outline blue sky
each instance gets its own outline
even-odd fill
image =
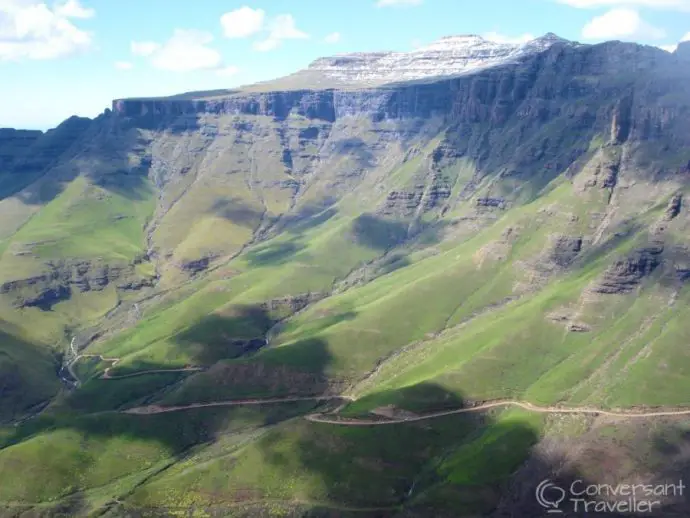
[[[678,42],[690,38],[690,0],[195,0],[0,0],[0,127],[48,129],[73,114],[92,117],[102,112],[114,98],[167,95],[186,91],[232,87],[282,76],[304,67],[317,57],[345,52],[383,50],[408,51],[447,35],[471,33],[502,41],[520,41],[552,31],[568,39],[591,43],[615,38],[671,48]]]

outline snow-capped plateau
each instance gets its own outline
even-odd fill
[[[424,47],[408,52],[378,52],[345,54],[321,58],[315,61],[305,70],[295,75],[319,75],[322,81],[358,85],[375,85],[443,76],[450,76],[475,72],[483,69],[516,62],[522,58],[546,50],[555,43],[568,41],[550,33],[539,38],[519,44],[493,42],[476,35],[461,35],[445,37]]]

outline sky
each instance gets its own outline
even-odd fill
[[[0,0],[0,127],[46,130],[73,115],[95,117],[118,98],[169,95],[190,91],[229,88],[283,76],[307,66],[318,57],[349,52],[385,50],[409,51],[447,35],[476,34],[495,41],[522,42],[549,32],[588,44],[614,39],[653,45],[672,51],[678,42],[690,39],[690,0],[195,0]]]

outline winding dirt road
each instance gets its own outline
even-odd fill
[[[308,401],[326,401],[343,400],[352,401],[353,399],[349,397],[337,396],[307,396],[303,397],[274,398],[258,399],[250,399],[223,401],[207,403],[200,403],[178,406],[161,406],[155,405],[133,408],[121,411],[122,413],[144,415],[168,413],[202,408],[221,407],[244,406],[286,403]]]
[[[78,385],[81,383],[73,369],[74,364],[81,359],[90,358],[94,358],[104,362],[109,362],[112,364],[105,369],[99,378],[106,380],[117,380],[141,376],[151,374],[185,372],[196,372],[203,371],[204,367],[188,367],[173,369],[156,369],[140,371],[119,375],[112,375],[110,371],[120,362],[121,358],[108,358],[101,355],[93,354],[83,354],[75,357],[67,366],[67,370]]]
[[[608,410],[592,407],[576,407],[540,406],[527,402],[515,400],[503,400],[483,403],[474,406],[419,415],[407,415],[403,417],[386,417],[382,419],[360,419],[339,417],[338,413],[349,403],[356,400],[351,396],[296,396],[295,397],[256,399],[243,399],[173,406],[150,405],[128,409],[120,412],[135,415],[150,415],[183,411],[202,408],[243,406],[288,403],[307,401],[321,402],[326,401],[337,401],[342,403],[329,413],[316,413],[303,416],[311,422],[345,426],[382,426],[423,421],[447,416],[479,412],[501,407],[518,407],[528,411],[545,414],[571,414],[594,415],[623,418],[648,418],[690,415],[690,408],[678,409],[661,409],[644,411],[626,410]],[[110,371],[120,362],[120,358],[108,358],[95,354],[77,355],[66,367],[78,386],[79,381],[72,369],[73,365],[82,358],[97,358],[98,360],[111,363],[110,367],[106,368],[100,378],[106,380],[115,380],[159,373],[192,372],[204,371],[204,367],[188,367],[176,369],[160,369],[141,371],[115,376]],[[73,340],[69,347],[76,353]]]
[[[623,411],[607,410],[590,407],[562,407],[550,406],[544,407],[521,401],[510,400],[484,403],[476,406],[421,415],[396,418],[389,418],[384,420],[358,419],[337,417],[336,413],[309,414],[304,418],[313,422],[345,426],[382,426],[422,421],[447,416],[485,411],[496,408],[514,406],[533,412],[548,414],[574,414],[595,415],[624,418],[647,418],[690,415],[690,409],[661,410],[649,411]],[[137,407],[122,412],[129,414],[147,415],[183,411],[200,408],[271,404],[305,401],[354,401],[352,397],[336,396],[316,396],[312,397],[302,397],[236,400],[178,406],[155,406]]]

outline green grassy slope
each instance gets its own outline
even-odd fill
[[[0,514],[89,515],[183,514],[195,505],[199,515],[246,516],[483,516],[507,502],[539,475],[604,477],[591,470],[590,444],[621,477],[634,461],[651,472],[665,459],[683,463],[683,424],[652,420],[638,427],[622,419],[607,428],[607,419],[500,409],[380,426],[350,426],[305,420],[310,412],[332,410],[335,403],[288,402],[242,407],[189,408],[153,415],[123,412],[134,407],[188,405],[237,399],[341,394],[354,399],[338,411],[347,419],[385,419],[467,407],[480,401],[512,399],[538,404],[611,408],[688,406],[687,354],[690,257],[685,104],[674,105],[666,92],[686,86],[679,66],[667,71],[652,50],[634,47],[618,61],[616,43],[608,50],[583,48],[550,57],[578,73],[564,74],[537,58],[529,70],[506,68],[440,85],[422,85],[393,100],[367,91],[367,113],[330,120],[306,99],[301,114],[191,113],[167,118],[103,116],[67,157],[18,192],[0,194],[0,423],[0,472],[14,473],[0,488]],[[636,52],[654,58],[633,75],[624,65]],[[632,437],[649,447],[630,452],[617,443]],[[61,382],[68,364],[78,380]],[[458,102],[444,95],[451,86]]]

